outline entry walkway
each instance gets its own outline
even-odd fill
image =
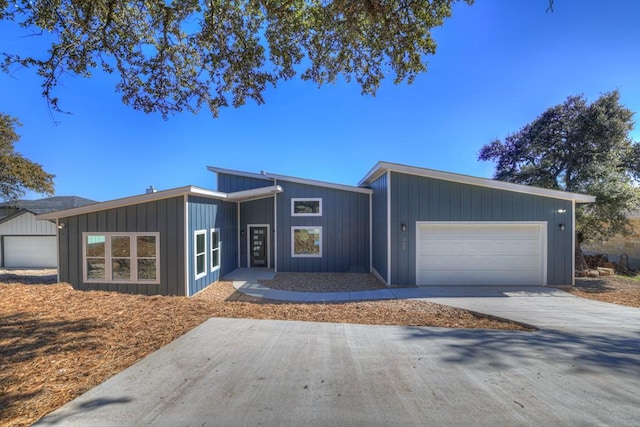
[[[365,291],[316,293],[275,290],[262,285],[257,280],[274,278],[274,271],[265,269],[238,269],[224,278],[232,281],[235,288],[244,294],[260,298],[297,302],[343,302],[397,299],[420,299],[524,323],[538,328],[573,333],[584,333],[586,324],[591,332],[616,330],[622,333],[637,334],[640,328],[640,309],[580,298],[557,288],[534,286],[434,286],[395,288]]]

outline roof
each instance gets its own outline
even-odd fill
[[[35,214],[41,214],[59,210],[74,208],[96,203],[96,201],[76,196],[56,196],[35,200],[20,200],[13,202],[8,202],[0,203],[0,207],[13,208],[17,208],[29,211]]]
[[[150,202],[180,196],[185,196],[190,195],[229,201],[232,202],[238,202],[267,197],[279,193],[283,191],[282,187],[276,185],[231,193],[226,193],[214,191],[193,186],[188,186],[127,197],[89,205],[46,213],[38,215],[36,219],[55,219],[95,212],[116,208]]]
[[[263,171],[260,174],[221,168],[218,167],[208,166],[207,169],[212,172],[260,179],[276,181],[278,180],[302,184],[347,191],[367,194],[371,194],[373,191],[367,188],[323,181],[309,179],[271,173]]]
[[[448,181],[496,189],[528,194],[536,195],[558,199],[575,201],[577,203],[590,203],[595,202],[595,197],[588,195],[568,192],[512,183],[490,179],[477,177],[411,166],[387,162],[380,161],[372,168],[358,184],[360,186],[367,186],[388,171],[390,171]]]

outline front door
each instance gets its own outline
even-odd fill
[[[255,226],[249,228],[250,246],[250,267],[257,267],[268,268],[268,228],[263,226]]]

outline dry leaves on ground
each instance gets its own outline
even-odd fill
[[[630,278],[622,276],[607,276],[596,278],[576,278],[576,286],[569,291],[575,295],[586,298],[601,301],[640,308],[640,281],[636,278]]]
[[[303,304],[259,300],[237,293],[230,282],[218,282],[193,298],[128,295],[111,292],[77,291],[67,284],[42,285],[0,284],[0,424],[7,426],[29,425],[51,411],[97,385],[211,317],[251,318],[373,324],[433,326],[468,328],[524,329],[515,324],[479,317],[465,311],[422,301],[379,301],[333,304]]]

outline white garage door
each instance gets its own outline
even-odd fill
[[[55,268],[57,265],[56,236],[4,236],[4,265],[8,268],[41,268],[48,267]]]
[[[546,285],[546,223],[531,223],[509,222],[483,223],[464,222],[450,223],[418,222],[417,233],[417,277],[418,285]]]

